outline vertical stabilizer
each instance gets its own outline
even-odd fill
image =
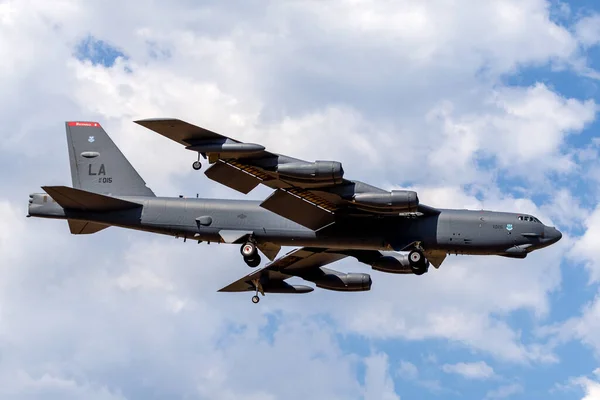
[[[102,194],[117,196],[156,196],[147,186],[145,182],[121,152],[98,122],[82,122],[68,121],[66,125],[67,138],[73,187],[87,191]]]

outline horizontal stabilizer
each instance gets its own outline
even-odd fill
[[[73,235],[92,234],[98,232],[109,227],[108,225],[100,224],[86,221],[68,220],[70,231]]]
[[[131,202],[108,196],[63,186],[45,186],[41,188],[52,197],[59,205],[65,209],[79,210],[84,211],[95,211],[100,212],[122,210],[135,208],[143,206],[140,204]]]

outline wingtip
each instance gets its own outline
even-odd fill
[[[173,118],[168,118],[162,117],[164,118],[148,118],[135,120],[132,122],[142,125],[145,123],[159,122],[176,121],[180,121],[179,119]]]

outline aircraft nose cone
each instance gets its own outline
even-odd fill
[[[554,227],[549,227],[547,225],[544,229],[544,236],[546,240],[549,244],[552,244],[558,242],[562,237],[562,233]]]

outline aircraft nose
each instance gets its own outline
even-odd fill
[[[559,230],[554,227],[550,227],[546,226],[544,228],[544,236],[546,240],[549,244],[552,244],[557,242],[562,238],[562,234]]]

